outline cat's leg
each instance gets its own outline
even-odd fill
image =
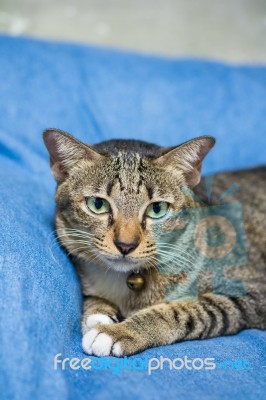
[[[130,355],[144,350],[151,347],[170,344],[178,341],[209,338],[217,336],[234,334],[245,328],[265,328],[261,311],[254,296],[247,296],[239,298],[232,298],[211,294],[203,295],[199,301],[191,302],[178,302],[164,303],[147,308],[138,312],[131,317],[120,323],[113,325],[97,325],[83,337],[83,348],[86,353],[101,356],[111,355],[118,356]]]
[[[86,296],[84,299],[83,307],[82,328],[82,332],[83,336],[86,333],[96,325],[99,324],[109,325],[121,321],[122,318],[118,309],[115,305],[108,301],[104,299],[98,297],[92,296]]]

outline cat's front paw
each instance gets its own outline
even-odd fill
[[[111,355],[117,357],[133,354],[141,350],[138,345],[139,341],[137,336],[124,329],[123,323],[119,323],[112,325],[98,325],[94,328],[90,330],[83,336],[82,343],[82,347],[85,353],[96,356],[109,356]]]
[[[107,333],[101,332],[95,328],[93,328],[83,336],[82,345],[84,352],[90,355],[101,356],[105,356],[114,355],[118,357],[122,356],[122,352],[119,343],[120,342],[114,343],[114,338]]]

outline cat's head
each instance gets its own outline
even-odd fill
[[[207,136],[196,138],[176,147],[164,148],[144,142],[129,140],[116,140],[108,141],[92,146],[85,145],[64,132],[56,129],[49,129],[44,132],[44,141],[50,154],[51,169],[58,184],[56,197],[57,205],[56,227],[59,239],[70,253],[89,261],[101,264],[120,271],[129,271],[144,266],[150,266],[156,261],[156,242],[154,233],[163,230],[169,216],[184,207],[187,200],[181,188],[185,185],[192,188],[199,183],[201,164],[203,159],[215,143],[214,138]]]

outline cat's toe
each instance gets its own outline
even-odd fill
[[[92,354],[99,357],[100,356],[109,356],[111,353],[111,351],[113,343],[113,339],[108,334],[104,333],[99,333],[99,334],[94,341],[92,345]]]
[[[82,339],[82,345],[83,351],[87,354],[91,355],[92,353],[92,345],[94,341],[98,334],[98,332],[96,329],[92,329],[86,333],[85,334]]]
[[[101,356],[107,356],[111,354],[112,344],[113,346],[113,340],[109,334],[105,333],[101,333],[96,329],[91,329],[90,331],[86,333],[83,337],[82,343],[82,347],[85,353],[96,356],[100,357]]]
[[[116,357],[121,357],[123,354],[122,346],[121,346],[120,342],[116,342],[113,346],[112,351],[112,355]]]
[[[87,318],[85,323],[86,327],[86,328],[91,329],[96,325],[98,324],[102,324],[109,325],[114,323],[114,319],[105,314],[97,313],[98,314],[93,314],[88,317]]]

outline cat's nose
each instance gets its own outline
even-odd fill
[[[118,240],[114,241],[115,246],[116,246],[121,253],[121,254],[126,255],[133,251],[135,249],[136,249],[140,242],[136,241],[130,243],[126,243],[121,241],[116,241]]]

